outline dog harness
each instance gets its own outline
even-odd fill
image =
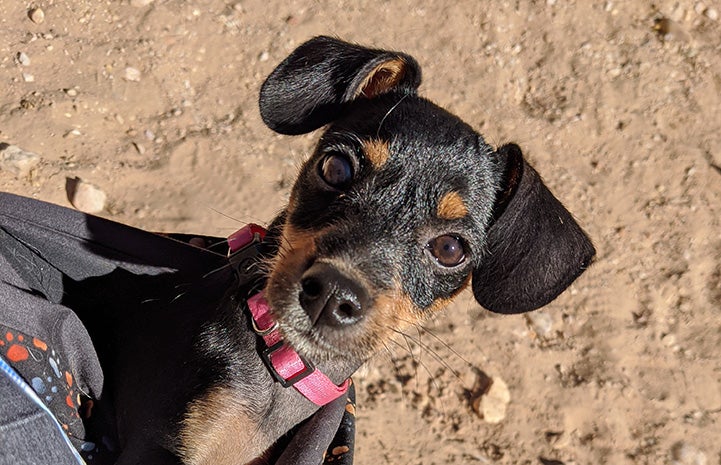
[[[309,400],[319,406],[326,405],[347,392],[351,379],[346,379],[341,385],[337,385],[305,358],[288,345],[283,339],[277,322],[274,318],[270,307],[264,296],[264,292],[260,291],[249,298],[247,303],[252,319],[253,330],[264,342],[265,347],[260,354],[271,375],[284,387],[293,387]],[[266,230],[255,224],[248,224],[228,237],[229,259],[242,280],[249,261],[266,235]]]

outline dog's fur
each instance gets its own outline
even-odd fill
[[[310,159],[302,167],[286,208],[269,229],[275,248],[268,257],[266,295],[286,340],[339,384],[395,334],[441,308],[470,284],[477,302],[489,310],[502,313],[525,312],[549,303],[588,267],[596,251],[568,211],[553,196],[513,143],[494,149],[466,123],[417,94],[421,72],[415,60],[406,54],[366,48],[326,37],[317,37],[300,46],[274,70],[262,87],[259,106],[264,121],[271,129],[284,134],[303,134],[329,124]],[[158,346],[172,338],[176,360],[157,359],[148,369],[125,363],[123,375],[111,374],[113,380],[134,376],[136,385],[129,381],[115,388],[115,406],[122,413],[117,431],[127,451],[118,463],[240,464],[259,457],[283,434],[318,408],[295,391],[275,384],[256,352],[256,336],[249,331],[244,303],[247,289],[232,289],[214,311],[181,321],[158,319],[155,329],[172,335],[158,335]],[[123,403],[138,395],[137,382],[160,377],[158,366],[165,375],[172,371],[175,382],[192,386],[170,400],[160,392],[144,393],[141,408],[131,409]]]

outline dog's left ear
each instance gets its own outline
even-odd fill
[[[520,148],[513,143],[498,148],[497,153],[505,167],[503,187],[496,202],[494,220],[488,232],[487,243],[488,252],[478,267],[473,271],[472,286],[475,298],[484,308],[499,313],[521,313],[541,307],[554,299],[574,281],[590,264],[595,254],[592,243],[570,214],[545,186],[537,172],[523,160]]]
[[[395,91],[414,93],[420,84],[421,76],[420,67],[411,56],[401,53],[367,48],[328,37],[320,36],[307,41],[290,54],[268,77],[261,88],[259,104],[263,121],[276,132],[293,135],[310,132],[338,118],[344,104],[357,98],[371,98],[384,93]]]

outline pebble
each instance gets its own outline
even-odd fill
[[[3,149],[0,144],[0,170],[8,171],[14,175],[19,179],[25,178],[29,175],[31,170],[38,165],[41,160],[40,156],[32,152],[26,151],[15,145],[6,145]]]
[[[144,7],[152,3],[154,1],[152,0],[130,0],[130,5],[136,7]]]
[[[694,446],[682,441],[680,441],[672,446],[671,451],[672,460],[672,465],[707,465],[708,461],[705,454]]]
[[[27,73],[22,73],[23,80],[26,82],[34,82],[35,80],[34,75]]]
[[[76,97],[78,94],[77,90],[73,88],[70,88],[65,90],[66,95],[67,95],[70,97]]]
[[[474,385],[470,392],[472,409],[485,421],[493,424],[500,423],[506,416],[507,407],[510,401],[510,393],[506,384],[501,378],[497,377],[491,378],[481,370],[474,368],[475,378]]]
[[[141,76],[141,72],[137,68],[131,67],[126,67],[124,73],[124,79],[128,81],[136,82],[140,81]]]
[[[716,21],[719,19],[719,13],[717,9],[715,8],[708,8],[705,13],[707,17],[711,20]]]
[[[538,337],[545,338],[550,337],[553,329],[553,318],[547,313],[539,311],[527,313],[527,319],[531,327]]]
[[[500,377],[495,377],[488,391],[480,399],[480,404],[478,410],[479,415],[488,423],[495,424],[499,423],[505,419],[506,415],[507,407],[510,402],[510,392],[505,382]]]
[[[45,16],[45,15],[44,11],[40,8],[34,8],[29,10],[28,15],[28,16],[32,22],[36,24],[40,24],[44,22]]]
[[[146,151],[145,147],[142,144],[134,142],[132,144],[138,153],[138,154],[143,155],[144,155]]]
[[[66,179],[66,190],[70,203],[78,210],[88,213],[99,213],[105,210],[107,195],[100,188],[77,177]]]
[[[18,52],[17,57],[16,55],[17,62],[23,66],[29,66],[31,62],[29,57],[26,53],[22,52]]]
[[[269,54],[267,51],[263,51],[258,57],[259,61],[264,62],[268,60],[269,58]]]

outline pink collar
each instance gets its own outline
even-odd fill
[[[264,341],[266,348],[261,352],[261,356],[272,375],[284,387],[292,386],[304,396],[318,406],[323,406],[338,398],[346,392],[350,384],[350,379],[346,379],[340,386],[336,385],[310,362],[303,357],[284,342],[263,291],[248,298],[247,303],[252,316],[253,329]],[[249,224],[233,234],[228,238],[229,254],[233,263],[233,257],[253,245],[263,240],[265,233],[264,229],[254,224]]]

